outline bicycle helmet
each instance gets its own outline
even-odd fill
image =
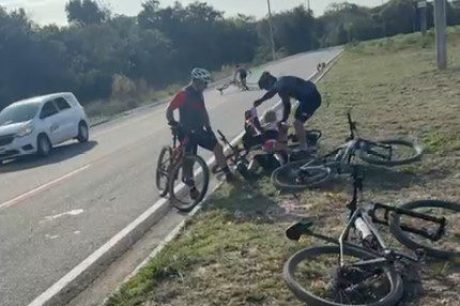
[[[259,80],[258,84],[260,89],[270,90],[273,85],[276,81],[276,78],[268,72],[266,71],[264,72],[263,72]]]
[[[194,68],[191,73],[191,76],[192,80],[198,80],[203,82],[207,84],[210,83],[211,79],[211,74],[208,70],[201,68]]]

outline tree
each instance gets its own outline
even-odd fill
[[[90,0],[70,0],[66,5],[65,9],[67,14],[67,18],[70,23],[76,23],[80,25],[84,25],[99,24],[105,21],[109,18],[110,12],[106,9],[99,6],[97,2]]]

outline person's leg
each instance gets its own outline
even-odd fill
[[[222,145],[218,142],[213,132],[204,132],[200,136],[198,140],[198,144],[202,147],[210,151],[213,151],[218,166],[225,174],[228,181],[231,180],[231,172],[227,164],[225,155],[224,154]]]
[[[279,142],[287,144],[288,143],[288,139],[289,127],[286,123],[283,123],[279,124],[279,135],[278,140]]]
[[[193,167],[194,165],[187,159],[184,161],[182,175],[183,175],[182,180],[186,185],[193,189],[195,188],[195,185],[193,173]],[[193,134],[188,135],[188,139],[187,143],[185,147],[185,151],[187,155],[195,155],[197,151],[197,145],[194,138]]]
[[[242,86],[244,90],[248,91],[249,89],[247,85],[247,81],[246,76],[242,77],[241,80]]]
[[[276,154],[280,156],[282,160],[280,161],[281,163],[281,165],[283,165],[289,161],[289,150],[287,145],[278,141],[275,145],[274,148]]]
[[[215,156],[217,164],[221,169],[225,168],[227,166],[226,159],[226,158],[224,154],[222,145],[220,143],[216,143],[216,144],[213,149],[213,152]]]
[[[301,150],[305,150],[307,149],[306,138],[306,134],[304,125],[309,116],[306,112],[305,114],[304,106],[305,102],[299,101],[299,104],[295,114],[294,129],[295,127],[296,136],[298,140],[299,144],[299,149]]]
[[[319,92],[315,92],[305,99],[301,101],[299,101],[299,105],[295,114],[295,120],[294,125],[296,132],[296,136],[298,137],[299,145],[299,150],[306,150],[308,149],[306,137],[305,125],[306,121],[310,119],[319,107],[321,104],[321,97]]]
[[[213,151],[216,159],[216,161],[219,167],[224,173],[226,177],[227,182],[229,182],[233,180],[233,175],[229,168],[227,164],[225,155],[224,154],[222,145],[218,142],[214,147]]]
[[[298,138],[299,144],[299,149],[301,150],[305,150],[307,149],[306,138],[306,134],[304,125],[304,121],[296,119],[294,122],[294,126],[296,133],[296,137]]]

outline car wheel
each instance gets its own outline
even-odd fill
[[[84,122],[80,122],[79,125],[78,129],[78,133],[77,140],[81,143],[87,142],[89,139],[89,129],[86,123]]]
[[[52,148],[52,146],[50,142],[48,137],[44,134],[40,134],[38,137],[37,142],[37,154],[40,156],[44,157],[48,156]]]

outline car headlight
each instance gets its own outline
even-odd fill
[[[24,127],[15,135],[18,137],[24,137],[30,135],[33,131],[33,126],[29,125],[28,125]]]

